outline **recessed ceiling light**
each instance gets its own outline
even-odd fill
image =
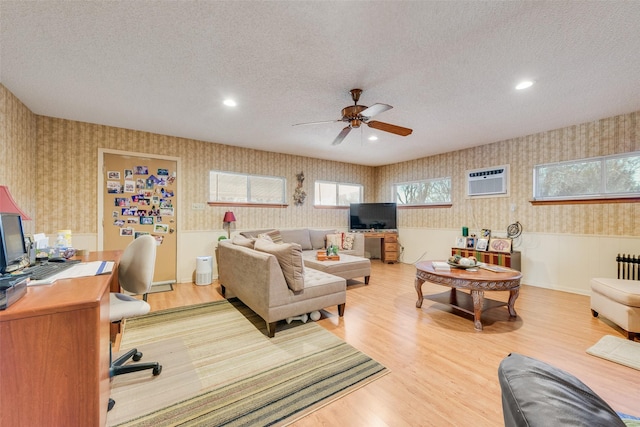
[[[378,137],[374,135],[373,135],[368,138],[370,141],[374,141],[378,140]]]
[[[223,102],[225,106],[233,107],[237,106],[237,104],[234,100],[230,99],[225,99]]]
[[[515,89],[520,90],[522,90],[531,87],[534,83],[534,81],[533,81],[527,80],[529,81],[523,81],[516,86]]]

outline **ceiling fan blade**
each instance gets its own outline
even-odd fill
[[[292,126],[307,125],[313,125],[318,124],[331,123],[340,122],[343,120],[339,119],[337,120],[327,120],[323,121],[309,122],[293,124]]]
[[[386,111],[393,108],[392,106],[385,104],[377,103],[362,111],[360,114],[365,117],[369,117],[369,118]]]
[[[382,122],[378,121],[371,121],[366,123],[370,127],[383,131],[392,133],[403,136],[407,136],[412,133],[412,129],[407,128]]]
[[[351,131],[351,127],[349,126],[348,126],[344,128],[337,137],[336,137],[332,143],[332,145],[336,145],[340,144],[349,133]]]

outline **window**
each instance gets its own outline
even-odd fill
[[[285,197],[286,179],[281,177],[251,175],[228,172],[210,171],[210,189],[209,202],[245,203],[266,204],[285,204]]]
[[[335,182],[315,181],[315,195],[314,204],[317,206],[348,206],[352,203],[360,203],[362,200],[363,186],[359,184],[341,183]]]
[[[440,204],[447,204],[451,203],[451,177],[440,178],[411,182],[393,184],[394,199],[397,204],[401,206]]]
[[[640,196],[640,152],[621,155],[607,156],[571,161],[539,165],[534,167],[533,191],[535,200],[587,199],[636,197]]]

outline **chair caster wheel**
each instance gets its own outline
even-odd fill
[[[115,403],[115,401],[111,398],[110,397],[108,404],[108,411],[109,411],[114,407]]]
[[[154,376],[155,376],[159,375],[162,371],[162,365],[158,365],[156,369],[155,367],[152,372]]]
[[[132,359],[137,362],[138,361],[142,359],[143,354],[141,352],[137,352],[133,355]]]

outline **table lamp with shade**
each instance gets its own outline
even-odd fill
[[[233,212],[229,211],[228,211],[224,213],[223,224],[223,228],[228,230],[228,237],[230,240],[231,229],[232,225],[236,220],[236,219]]]
[[[0,186],[0,212],[5,213],[12,213],[19,214],[23,220],[31,220],[31,218],[23,211],[18,207],[11,194],[7,186]]]

